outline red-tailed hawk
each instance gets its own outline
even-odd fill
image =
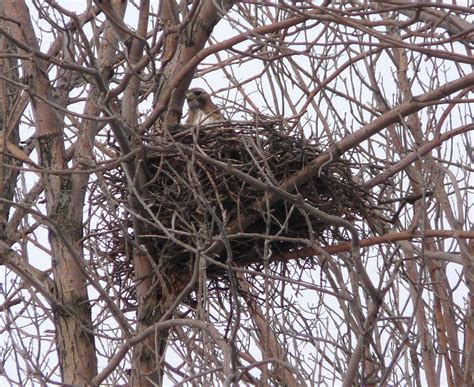
[[[204,90],[200,88],[192,88],[187,91],[186,95],[186,99],[189,107],[189,111],[186,124],[196,126],[209,124],[223,121],[225,120],[219,109],[212,101],[209,94]]]

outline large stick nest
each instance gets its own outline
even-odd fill
[[[277,123],[267,123],[263,125],[247,124],[210,126],[198,128],[179,128],[164,135],[144,139],[147,149],[147,165],[150,181],[145,190],[143,199],[148,208],[143,214],[149,221],[146,234],[152,248],[155,262],[166,275],[182,275],[183,270],[189,272],[189,263],[192,256],[186,246],[203,251],[216,241],[226,241],[215,258],[223,262],[227,260],[230,246],[233,262],[241,266],[262,261],[265,238],[273,255],[303,246],[303,240],[315,240],[322,244],[346,241],[346,236],[338,229],[320,219],[302,212],[283,200],[256,207],[265,197],[265,192],[230,173],[224,168],[207,163],[189,152],[190,147],[197,153],[203,153],[264,182],[278,186],[321,154],[322,150],[315,139],[308,140],[295,133],[288,135],[286,130]],[[363,218],[368,205],[364,199],[366,195],[362,187],[353,180],[349,163],[340,158],[321,168],[318,175],[297,188],[297,192],[308,202],[325,213],[338,216],[350,221]],[[125,218],[122,223],[104,218],[103,229],[108,229],[110,238],[105,243],[108,257],[113,257],[119,277],[133,270],[124,237],[125,232],[130,234],[130,216],[124,213]],[[107,185],[113,197],[127,207],[129,191],[124,170],[117,169],[106,174]],[[250,218],[244,229],[235,226]],[[177,144],[188,147],[188,152],[183,152]],[[99,203],[105,200],[100,194],[96,199]],[[229,229],[235,232],[231,235],[226,235]]]

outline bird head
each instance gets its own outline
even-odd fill
[[[185,96],[189,107],[200,107],[211,101],[209,94],[203,89],[201,88],[193,88],[188,90]]]

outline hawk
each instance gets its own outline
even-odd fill
[[[189,111],[186,124],[196,126],[209,124],[223,121],[225,120],[218,107],[213,103],[209,94],[204,89],[198,88],[192,88],[187,91],[186,95],[186,99],[189,107]]]

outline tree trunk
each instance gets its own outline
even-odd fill
[[[64,123],[49,102],[53,97],[53,90],[47,75],[47,64],[39,60],[30,61],[24,60],[23,67],[30,78],[30,86],[32,90],[32,108],[36,127],[37,147],[41,166],[46,171],[42,176],[46,201],[47,216],[51,222],[48,226],[51,249],[54,291],[59,303],[54,313],[60,370],[63,384],[86,384],[97,374],[97,363],[92,325],[91,308],[88,298],[87,283],[82,266],[84,262],[83,250],[80,242],[83,236],[83,226],[82,217],[86,184],[88,180],[88,174],[61,174],[55,175],[53,171],[64,171],[68,167],[65,153],[64,136]],[[27,6],[23,0],[17,1],[7,0],[6,5],[11,13],[13,19],[19,22],[19,26],[12,23],[12,28],[28,47],[39,50],[37,41]],[[59,102],[66,106],[66,100]]]

